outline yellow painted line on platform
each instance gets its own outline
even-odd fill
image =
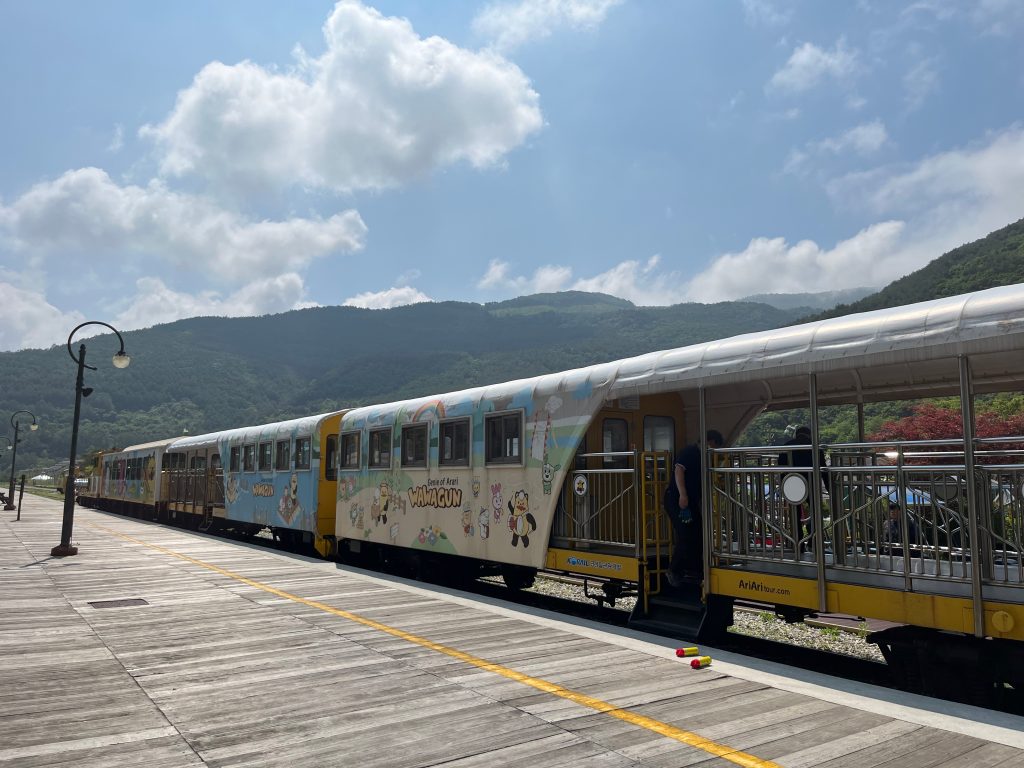
[[[85,523],[91,527],[99,529],[130,542],[144,546],[204,568],[265,592],[360,624],[461,661],[541,691],[570,701],[701,750],[745,768],[780,768],[778,764],[732,748],[664,722],[621,708],[597,698],[565,688],[557,684],[519,672],[510,668],[339,608],[298,596],[173,550],[132,537],[101,525]]]

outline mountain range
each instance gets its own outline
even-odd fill
[[[526,296],[496,303],[435,302],[378,310],[334,306],[305,309],[272,316],[233,318],[197,317],[122,334],[132,362],[128,369],[116,370],[107,360],[119,347],[111,334],[87,339],[88,361],[98,369],[86,372],[86,384],[95,391],[83,402],[78,455],[98,449],[276,420],[374,402],[382,402],[520,378],[835,315],[915,302],[1024,280],[1024,223],[1023,219],[982,239],[949,252],[922,269],[864,298],[855,292],[831,292],[828,297],[800,294],[721,303],[642,307],[612,296],[574,291]],[[62,345],[49,349],[0,353],[0,418],[23,408],[34,413],[40,425],[36,432],[22,432],[18,469],[46,466],[67,458],[74,396],[75,365]],[[831,300],[850,302],[823,312]]]

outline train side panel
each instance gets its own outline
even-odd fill
[[[458,555],[484,561],[542,568],[561,486],[586,429],[603,400],[609,371],[600,366],[592,369],[384,406],[356,409],[342,417],[336,528],[338,539],[373,542],[439,554]],[[453,459],[461,454],[452,443],[463,440],[460,422],[468,432],[467,456],[461,464]],[[418,455],[417,443],[426,445],[425,456]],[[344,450],[358,444],[358,457]]]

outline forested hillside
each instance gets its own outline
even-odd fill
[[[88,361],[99,369],[87,372],[87,384],[96,391],[83,402],[79,454],[102,448],[264,422],[362,404],[431,394],[571,368],[797,322],[807,309],[779,309],[754,301],[641,308],[616,297],[572,291],[528,296],[486,305],[456,302],[428,303],[382,310],[327,306],[271,316],[242,318],[195,318],[124,334],[132,365],[126,370],[115,370],[108,361],[118,346],[111,335],[87,340]],[[36,413],[41,429],[25,435],[19,449],[18,467],[37,467],[66,458],[70,439],[75,366],[62,345],[50,349],[0,353],[0,419],[22,408]],[[1024,223],[1023,219],[976,242],[958,248],[873,295],[830,312],[828,316],[909,303],[1024,281]],[[748,442],[768,443],[807,415],[790,411],[764,414],[745,435]],[[856,421],[850,409],[824,409],[821,432],[827,441],[853,439]],[[909,414],[908,405],[876,404],[868,410],[868,430]]]
[[[195,318],[123,334],[132,365],[123,371],[109,365],[118,343],[111,335],[86,340],[88,361],[99,369],[87,372],[86,384],[95,390],[83,403],[80,432],[80,453],[167,437],[293,417],[349,406],[423,395],[535,375],[787,324],[796,314],[753,303],[690,304],[642,308],[608,295],[571,292],[535,295],[487,305],[454,302],[417,304],[383,311],[329,306],[255,318]],[[25,436],[19,448],[18,467],[40,466],[67,458],[72,417],[75,365],[64,346],[0,354],[0,417],[25,408],[36,414],[41,428]]]
[[[805,319],[812,320],[903,305],[961,294],[998,286],[1024,283],[1024,218],[981,239],[954,249],[931,262],[923,268],[895,281],[878,292],[852,303],[839,305],[828,311]]]

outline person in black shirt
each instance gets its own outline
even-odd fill
[[[686,581],[700,580],[702,574],[703,554],[702,511],[702,453],[698,444],[690,444],[678,452],[665,494],[664,501],[665,509],[672,525],[675,538],[675,545],[666,578],[674,588]],[[714,449],[723,447],[724,440],[720,432],[710,429],[706,435],[707,447]]]

